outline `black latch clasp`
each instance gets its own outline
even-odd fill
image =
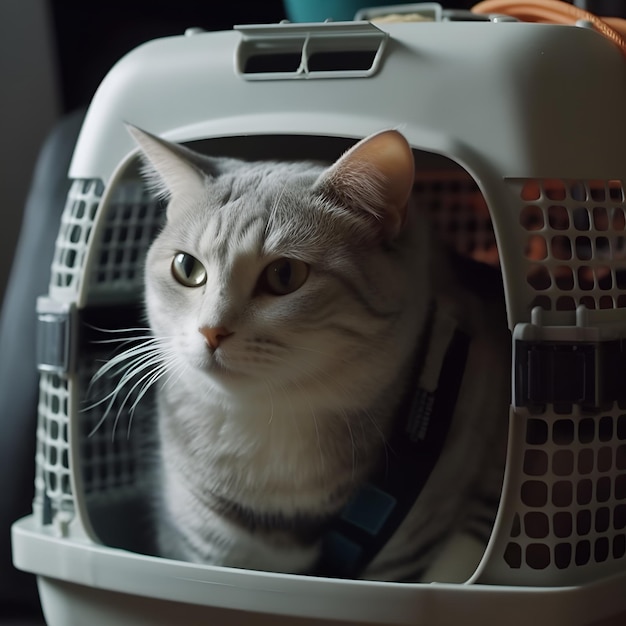
[[[576,342],[554,341],[532,341],[516,340],[515,345],[515,405],[529,407],[550,404],[578,404],[587,409],[594,409],[616,401],[626,401],[626,342],[621,339],[603,341]]]

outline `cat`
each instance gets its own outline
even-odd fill
[[[450,337],[459,329],[468,339],[465,369],[441,453],[429,476],[415,477],[425,483],[414,504],[356,574],[364,579],[407,581],[464,581],[471,575],[483,553],[500,497],[509,401],[510,343],[501,301],[487,302],[466,288],[447,252],[436,244],[425,217],[413,204],[414,158],[408,141],[396,130],[381,131],[358,142],[333,163],[257,161],[205,156],[129,125],[142,157],[146,182],[167,203],[165,224],[148,251],[145,267],[145,309],[153,337],[147,349],[158,363],[157,374],[158,453],[154,474],[154,515],[159,556],[187,561],[277,572],[326,575],[320,566],[329,534],[373,475],[389,476],[395,458],[394,427],[417,385],[433,392]]]

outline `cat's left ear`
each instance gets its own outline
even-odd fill
[[[146,179],[148,187],[157,195],[164,198],[172,198],[197,197],[206,189],[206,174],[192,162],[193,153],[182,146],[169,142],[130,124],[126,124],[127,129],[139,147],[146,162],[146,166],[142,172]]]
[[[390,239],[397,236],[406,218],[409,198],[412,190],[415,174],[414,158],[410,145],[402,134],[394,130],[388,130],[369,136],[358,143],[349,150],[318,179],[316,186],[322,193],[352,211],[362,211],[375,219],[385,237]]]

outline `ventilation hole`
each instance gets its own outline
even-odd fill
[[[613,230],[621,231],[626,229],[626,218],[623,210],[619,208],[613,208],[612,211],[612,224]]]
[[[616,450],[615,461],[615,465],[617,470],[626,470],[626,445],[622,444]]]
[[[547,504],[548,496],[548,489],[546,483],[539,481],[525,481],[521,487],[521,497],[522,501],[526,506],[533,507],[542,507]]]
[[[617,438],[620,440],[626,440],[626,415],[619,415],[617,422]]]
[[[588,266],[582,266],[578,268],[577,275],[577,282],[580,289],[586,291],[591,291],[595,288],[595,284],[593,272]]]
[[[623,558],[626,553],[626,539],[625,535],[616,535],[613,540],[613,559],[619,559]]]
[[[622,270],[616,270],[616,285],[618,289],[622,290],[626,289],[626,271]]]
[[[597,510],[595,516],[595,532],[601,533],[605,532],[609,529],[610,523],[610,509],[607,507],[602,507]]]
[[[613,299],[611,296],[602,296],[599,300],[599,308],[602,309],[610,309],[614,308],[614,304]]]
[[[538,450],[526,450],[524,457],[524,473],[531,476],[541,476],[545,475],[548,469],[548,456],[545,452]]]
[[[521,527],[520,518],[519,514],[516,513],[513,520],[510,535],[512,538],[517,537],[521,534]]]
[[[543,211],[537,205],[528,205],[523,207],[520,216],[520,223],[527,231],[535,231],[543,229],[545,224],[544,221]]]
[[[609,555],[609,541],[607,537],[601,537],[595,540],[594,547],[594,558],[595,562],[600,563],[606,561]]]
[[[577,513],[576,520],[576,531],[579,536],[584,536],[590,533],[591,527],[591,512],[588,510],[582,510]]]
[[[308,58],[308,68],[310,72],[337,71],[367,71],[372,67],[378,50],[356,50],[349,51],[315,52]]]
[[[538,181],[534,180],[528,180],[524,182],[520,195],[522,199],[526,201],[530,201],[539,200],[541,196],[541,190]]]
[[[595,434],[595,423],[594,419],[590,418],[584,418],[579,421],[578,426],[578,440],[582,443],[589,443],[594,440]]]
[[[556,310],[565,311],[574,311],[576,308],[576,303],[574,299],[575,298],[562,296],[562,297],[557,298],[556,305]],[[564,410],[563,413],[571,413],[571,411]]]
[[[609,217],[606,208],[602,207],[595,207],[593,210],[593,221],[595,229],[603,231],[608,230],[609,224]]]
[[[521,568],[522,557],[522,553],[520,544],[509,542],[504,552],[504,559],[507,564],[510,568],[517,569]]]
[[[602,472],[606,472],[610,471],[612,464],[612,449],[606,446],[601,448],[598,452],[597,461],[598,467],[598,471]]]
[[[613,281],[611,271],[609,267],[605,266],[600,266],[595,269],[598,287],[602,290],[610,290],[613,285]]]
[[[547,268],[540,266],[535,266],[527,276],[527,283],[537,291],[542,291],[550,288],[551,284],[551,279]]]
[[[559,419],[553,423],[552,439],[555,444],[562,445],[567,445],[573,442],[574,438],[574,422],[569,419]]]
[[[608,237],[601,236],[596,238],[595,242],[596,258],[601,258],[606,259],[611,257],[610,243]]]
[[[548,424],[543,420],[533,418],[527,421],[526,436],[526,443],[530,445],[542,445],[546,443],[548,439]],[[626,414],[623,418],[624,439],[626,439]]]
[[[538,261],[546,259],[548,255],[547,244],[545,238],[540,235],[532,235],[528,237],[525,253],[527,259]]]
[[[570,225],[569,221],[569,217],[566,207],[559,205],[555,205],[548,207],[548,221],[551,228],[557,230],[564,230],[568,229]]]
[[[580,305],[592,310],[596,308],[596,303],[594,298],[589,296],[584,296],[580,298]],[[626,298],[624,298],[625,302],[624,303],[625,308],[626,306]]]
[[[572,451],[568,450],[561,450],[556,452],[553,457],[552,464],[553,473],[558,476],[569,476],[573,473],[574,467],[574,455]]]
[[[555,282],[558,289],[568,291],[574,289],[574,275],[572,269],[566,266],[558,266],[555,270]]]
[[[297,71],[300,66],[301,52],[282,52],[284,53],[262,54],[256,54],[247,58],[243,70],[244,74],[267,74],[277,72],[284,73],[292,73]]]
[[[551,252],[553,257],[558,260],[570,260],[572,257],[572,253],[571,242],[569,238],[565,236],[560,235],[552,238],[551,243]]]
[[[591,259],[593,255],[592,243],[590,238],[585,236],[578,236],[575,240],[575,247],[576,257],[580,260],[586,261]]]
[[[622,202],[626,199],[624,196],[622,184],[620,180],[609,180],[607,186],[609,194],[609,199],[613,201]]]
[[[555,201],[561,201],[565,200],[566,196],[566,190],[565,185],[563,181],[554,179],[555,180],[548,180],[544,181],[544,188],[545,196],[549,199]]]
[[[554,556],[555,560],[555,564],[558,569],[565,569],[569,567],[571,562],[572,554],[572,546],[568,543],[560,543],[555,546],[555,552]]]
[[[626,308],[626,296],[624,295],[620,295],[617,299],[617,307],[620,308]]]
[[[626,505],[622,504],[615,507],[613,515],[613,528],[616,530],[621,530],[626,528]]]
[[[615,483],[615,496],[617,500],[621,500],[626,499],[626,474],[617,477]]]
[[[544,569],[550,565],[550,551],[548,545],[537,543],[535,544],[529,544],[526,549],[526,564],[533,569]]]
[[[543,513],[533,512],[531,513],[527,513],[524,517],[524,528],[527,536],[534,539],[541,539],[547,537],[549,534],[549,518]]]
[[[583,479],[578,482],[577,489],[577,503],[580,505],[586,505],[590,503],[592,499],[593,491],[593,482],[589,479]]]
[[[590,218],[589,213],[587,209],[583,207],[578,207],[573,210],[572,215],[572,221],[575,229],[582,231],[586,231],[590,230]]]
[[[612,417],[608,416],[603,416],[599,422],[598,433],[598,437],[600,441],[605,442],[613,440],[613,421]]]
[[[590,181],[589,186],[590,196],[593,201],[598,202],[604,202],[606,199],[606,194],[603,181]]]
[[[572,483],[569,481],[556,481],[552,487],[552,503],[558,507],[567,507],[572,504],[573,494]]]
[[[571,536],[573,529],[572,514],[567,512],[556,512],[553,517],[553,527],[555,536],[559,538],[566,538]]]
[[[596,501],[601,503],[609,501],[611,494],[611,479],[608,477],[602,477],[598,479],[596,487]],[[624,485],[624,492],[621,498],[618,497],[617,479],[616,482],[616,498],[618,499],[622,499],[626,498],[626,485]]]
[[[570,191],[570,196],[573,200],[582,201],[587,201],[587,191],[585,186],[583,182],[579,181],[574,181],[570,186],[569,193]]]
[[[71,227],[69,235],[69,240],[71,243],[75,243],[75,244],[80,242],[82,237],[82,229],[79,225],[75,225]]]
[[[584,540],[577,543],[576,547],[575,556],[575,563],[580,566],[585,565],[589,562],[591,554],[591,545],[588,540]]]

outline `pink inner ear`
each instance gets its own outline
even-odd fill
[[[397,235],[406,217],[407,207],[415,176],[415,168],[412,150],[405,137],[395,130],[388,130],[371,136],[358,143],[341,157],[329,171],[329,182],[341,198],[353,201],[348,203],[351,208],[359,208],[376,216],[381,222],[385,236],[392,237]]]

